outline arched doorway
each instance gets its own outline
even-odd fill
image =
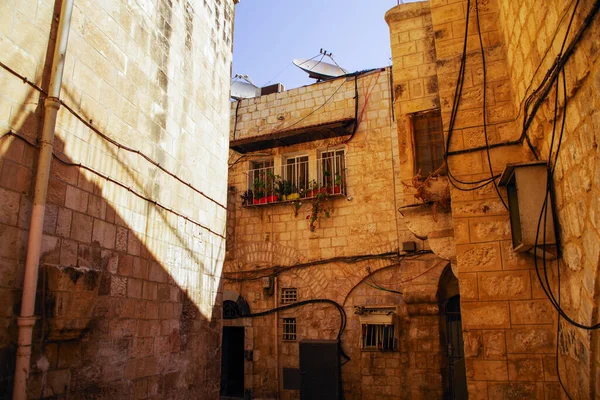
[[[243,325],[229,326],[223,326],[222,339],[221,378],[220,395],[224,398],[244,398],[244,360],[245,328]],[[242,316],[250,314],[249,306],[243,297],[236,292],[232,291],[225,291],[223,297],[223,320],[237,320]]]
[[[451,400],[463,400],[468,398],[464,352],[460,306],[460,297],[458,281],[449,264],[445,269],[440,278],[438,290],[438,296],[440,315],[440,339],[442,351],[446,359],[442,369],[444,388],[444,399]]]

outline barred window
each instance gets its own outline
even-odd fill
[[[282,304],[286,304],[295,303],[297,300],[297,289],[295,288],[284,288],[282,289],[281,298],[281,302]]]
[[[296,318],[284,318],[283,321],[283,340],[296,340]]]
[[[362,324],[362,348],[365,350],[377,350],[386,351],[395,350],[394,325],[366,324]]]

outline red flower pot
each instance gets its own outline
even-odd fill
[[[315,197],[316,193],[316,191],[314,190],[310,190],[306,192],[306,197],[310,198]]]
[[[259,199],[259,203],[262,204],[266,204],[268,201],[268,197],[263,197]]]
[[[270,195],[272,196],[267,196],[267,201],[268,203],[277,202],[278,198],[278,196],[276,195]]]
[[[255,198],[252,200],[252,204],[257,205],[255,204],[259,204],[259,199]]]
[[[337,185],[335,185],[333,189],[333,193],[336,194],[340,194],[341,192],[341,186]]]

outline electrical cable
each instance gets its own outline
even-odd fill
[[[476,13],[477,29],[479,40],[482,60],[483,82],[483,126],[487,158],[489,170],[495,190],[505,209],[508,210],[508,206],[502,196],[499,190],[498,185],[495,179],[493,179],[494,174],[492,164],[489,145],[489,140],[487,130],[487,109],[486,105],[487,89],[487,76],[485,55],[485,51],[481,31],[479,15],[478,0],[475,0],[475,9]]]
[[[283,267],[279,266],[270,267],[252,270],[238,271],[234,271],[223,274],[223,279],[236,282],[245,281],[253,281],[268,277],[272,277],[291,270],[302,269],[315,266],[338,262],[351,263],[386,258],[398,258],[400,262],[405,259],[411,260],[427,254],[432,254],[432,250],[421,250],[421,251],[409,254],[404,254],[400,255],[396,252],[392,252],[373,255],[367,255],[344,257],[337,257],[298,264]],[[232,277],[226,275],[235,274],[244,274],[251,275],[258,272],[265,272],[270,270],[270,273],[257,276],[243,277]],[[396,265],[396,263],[389,266]],[[364,279],[364,277],[360,277],[359,278]]]
[[[150,198],[140,193],[123,183],[101,172],[80,163],[76,163],[64,160],[53,152],[52,156],[59,162],[64,165],[78,167],[86,170],[98,176],[127,190],[141,199],[175,215],[182,218],[223,239],[225,239],[225,236],[213,230],[209,227],[191,218],[168,207],[163,205],[157,201]],[[35,148],[39,148],[39,146],[31,142],[24,137],[14,132],[10,131],[0,136],[0,139],[9,136],[13,136],[21,140],[30,146]]]
[[[271,309],[266,311],[233,317],[232,319],[249,318],[253,318],[265,316],[270,314],[311,304],[317,304],[321,303],[334,305],[340,314],[340,325],[336,339],[337,340],[341,356],[349,361],[350,357],[343,351],[341,344],[341,337],[346,327],[347,319],[347,315],[343,307],[338,303],[330,299],[309,299]]]
[[[209,196],[202,191],[165,168],[145,154],[140,151],[124,145],[111,138],[107,135],[103,133],[90,122],[86,120],[78,113],[66,103],[63,100],[59,99],[61,105],[65,107],[68,111],[88,128],[105,140],[112,144],[118,148],[138,155],[165,173],[215,204],[224,209],[227,207]],[[0,61],[0,66],[21,80],[41,93],[46,95],[48,93],[34,83],[28,80],[28,78],[16,72],[5,64]]]

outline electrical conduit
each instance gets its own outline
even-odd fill
[[[53,156],[53,145],[57,115],[60,104],[59,98],[60,94],[72,12],[74,0],[62,0],[49,86],[48,96],[44,101],[44,115],[34,194],[32,215],[31,217],[22,296],[21,311],[18,320],[18,335],[16,363],[13,392],[13,400],[27,400],[27,380],[29,375],[33,327],[35,323],[35,300],[38,277],[44,219],[51,164]]]

